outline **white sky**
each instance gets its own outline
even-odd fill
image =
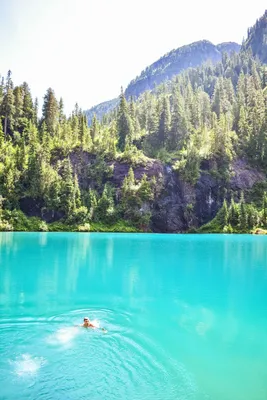
[[[6,75],[7,70],[11,68],[14,83],[19,84],[25,81],[29,83],[33,96],[37,96],[41,102],[47,88],[52,86],[58,98],[62,95],[67,113],[72,110],[76,101],[84,109],[115,97],[119,94],[121,85],[125,88],[131,79],[135,78],[144,68],[172,49],[202,39],[207,39],[215,44],[225,41],[241,42],[247,31],[264,12],[267,7],[266,0],[256,0],[249,2],[238,0],[226,0],[219,2],[207,0],[64,0],[0,0],[0,37],[1,43],[0,74]]]

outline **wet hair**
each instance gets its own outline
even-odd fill
[[[84,317],[84,322],[87,321],[89,322],[89,318],[88,317]]]

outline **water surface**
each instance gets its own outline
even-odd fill
[[[267,400],[267,238],[247,235],[187,235],[28,233],[0,233],[0,399],[78,400],[82,399],[183,400]],[[85,315],[95,319],[108,330],[107,334],[78,327]]]

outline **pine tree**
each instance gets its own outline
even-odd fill
[[[111,222],[111,221],[114,216],[114,202],[111,190],[110,189],[106,184],[105,186],[102,195],[98,202],[97,209],[97,213],[98,219],[102,221]]]
[[[255,227],[258,223],[258,213],[256,209],[253,205],[249,205],[247,211],[247,226],[250,228],[255,228]]]
[[[229,211],[229,223],[230,223],[232,227],[237,227],[239,223],[239,213],[237,204],[235,203],[233,198],[232,197]]]
[[[14,98],[14,109],[15,107],[14,116],[14,129],[19,131],[21,127],[21,119],[23,115],[23,96],[22,87],[15,87],[14,92],[13,90]]]
[[[31,147],[29,151],[28,174],[27,178],[28,186],[28,191],[30,195],[33,199],[36,199],[41,197],[42,187],[41,176],[42,178],[42,161],[40,156],[33,145],[31,145]]]
[[[171,128],[169,137],[168,146],[169,150],[174,150],[182,147],[187,138],[188,128],[186,118],[183,101],[179,91],[176,90],[173,96],[173,110],[171,118]]]
[[[99,131],[98,123],[97,119],[96,114],[94,114],[91,127],[90,131],[92,140],[93,143],[98,135],[98,129]]]
[[[163,99],[161,112],[159,122],[159,133],[158,135],[159,147],[164,147],[167,141],[170,128],[171,121],[170,106],[169,97],[164,95]]]
[[[81,205],[81,194],[77,174],[75,174],[74,179],[74,198],[75,202],[74,209],[79,208]]]
[[[82,148],[87,147],[87,149],[90,149],[92,144],[91,137],[89,134],[89,131],[86,116],[82,113],[81,109],[78,116],[79,122],[79,141]],[[89,142],[88,139],[88,135],[89,137]]]
[[[62,170],[62,174],[61,195],[61,206],[62,208],[65,212],[68,217],[72,214],[75,208],[75,189],[70,160],[69,158],[68,158],[63,161]]]
[[[34,105],[34,123],[37,127],[38,123],[38,108],[39,110],[38,100],[39,99],[35,98]]]
[[[240,210],[239,219],[239,226],[241,230],[242,231],[246,231],[247,227],[247,213],[244,196],[244,195],[243,191],[241,194],[239,206]]]
[[[23,100],[23,116],[27,119],[32,122],[36,122],[34,120],[35,116],[35,112],[32,98],[28,84],[25,81],[22,86]]]
[[[62,97],[60,97],[59,106],[59,123],[61,124],[65,121],[64,108],[64,103]]]
[[[0,150],[2,149],[5,141],[4,133],[3,130],[1,120],[0,121]]]
[[[43,119],[46,124],[49,133],[52,135],[55,133],[57,124],[58,123],[59,111],[58,103],[55,96],[54,91],[50,88],[49,88],[46,93],[44,97],[43,112]]]
[[[118,143],[117,145],[119,150],[123,152],[125,150],[126,144],[131,144],[133,139],[133,127],[131,119],[128,110],[127,102],[122,89],[121,91],[119,108],[117,122],[118,139]]]
[[[153,194],[150,183],[147,178],[147,174],[143,174],[138,191],[138,195],[142,201],[149,201],[153,200]]]
[[[98,202],[97,199],[96,192],[94,190],[90,189],[89,192],[89,214],[91,219],[93,220],[94,218],[97,207]]]
[[[49,189],[48,194],[49,195],[45,196],[46,204],[47,208],[52,211],[53,211],[53,216],[55,211],[61,208],[60,192],[61,186],[60,179],[57,173],[55,173],[55,176],[51,183]]]
[[[262,213],[262,222],[263,226],[266,226],[267,224],[267,194],[265,191],[263,196]]]
[[[13,83],[11,79],[11,71],[8,71],[5,88],[4,91],[4,95],[1,106],[0,112],[2,117],[3,117],[4,123],[4,133],[5,137],[8,135],[12,135],[13,133],[14,117],[15,111],[14,100],[13,87]]]
[[[219,222],[222,228],[228,225],[229,217],[228,206],[226,201],[225,198],[222,207],[219,212],[218,215]]]

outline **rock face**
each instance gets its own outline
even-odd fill
[[[225,197],[230,201],[230,193],[234,193],[235,197],[238,198],[241,191],[245,192],[253,187],[254,184],[265,180],[266,178],[264,174],[248,166],[246,162],[242,160],[238,160],[232,164],[232,177],[230,182],[221,181],[211,175],[208,164],[203,171],[196,185],[193,186],[186,182],[182,181],[170,167],[165,167],[164,172],[164,176],[163,189],[159,197],[157,198],[153,207],[152,224],[153,231],[158,232],[183,232],[193,227],[197,227],[202,225],[213,219],[221,206]]]
[[[185,181],[169,166],[162,164],[159,160],[148,159],[146,162],[133,168],[136,180],[140,180],[145,173],[149,179],[155,176],[157,183],[156,197],[153,203],[144,205],[152,214],[151,229],[155,232],[184,232],[191,228],[198,227],[206,223],[215,217],[225,198],[230,201],[231,195],[238,199],[242,190],[245,193],[257,183],[266,180],[266,176],[261,172],[252,168],[243,160],[237,160],[232,164],[231,179],[227,182],[219,179],[212,174],[212,162],[204,162],[201,166],[202,172],[195,186]],[[94,189],[101,190],[106,182],[113,183],[118,193],[125,177],[129,171],[130,165],[124,162],[115,161],[111,162],[100,161],[93,155],[86,152],[75,151],[70,156],[73,169],[77,175],[81,189],[85,190]],[[20,201],[20,209],[30,216],[40,216],[47,222],[58,220],[64,216],[62,212],[52,212],[45,209],[43,199],[38,199],[25,198]]]
[[[162,175],[163,177],[164,169],[162,163],[156,160],[149,160],[146,164],[146,165],[137,166],[134,170],[135,179],[140,180],[144,174],[146,174],[148,178],[152,178],[154,175],[158,180]],[[130,166],[127,164],[116,162],[114,164],[114,174],[111,180],[117,187],[121,186],[122,183],[124,179],[128,174]]]

